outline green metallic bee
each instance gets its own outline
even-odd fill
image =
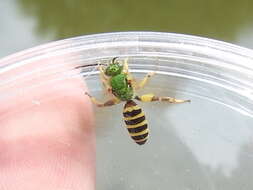
[[[139,83],[132,77],[131,73],[129,73],[127,59],[125,59],[123,63],[117,61],[118,57],[114,57],[109,64],[105,65],[99,65],[99,68],[101,80],[108,93],[113,94],[113,98],[103,103],[99,101],[94,97],[86,92],[85,94],[89,96],[92,102],[99,107],[111,106],[119,103],[123,101],[126,102],[124,107],[123,114],[127,129],[131,137],[137,144],[142,145],[146,142],[148,138],[149,132],[147,121],[144,114],[142,110],[133,100],[134,99],[142,102],[146,102],[159,101],[171,103],[179,103],[190,102],[190,100],[181,100],[170,97],[159,97],[152,94],[146,94],[141,96],[135,95],[135,90],[143,88],[151,76],[155,75],[155,72],[148,73]]]

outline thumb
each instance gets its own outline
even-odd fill
[[[0,124],[1,128],[0,139],[0,189],[11,190],[32,190],[37,189],[58,190],[67,189],[76,190],[87,189],[91,190],[95,189],[95,140],[93,118],[91,105],[88,97],[84,95],[85,87],[80,79],[69,79],[49,86],[45,85],[38,89],[31,91],[23,96],[13,97],[7,101],[0,101]]]

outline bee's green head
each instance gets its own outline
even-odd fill
[[[116,61],[117,57],[116,57],[112,59],[112,61],[107,67],[105,71],[105,74],[108,76],[115,76],[121,73],[123,69],[123,65]]]

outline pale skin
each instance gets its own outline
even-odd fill
[[[0,124],[1,128],[0,139],[0,189],[5,190],[95,190],[95,144],[94,121],[91,103],[88,97],[83,95],[83,92],[88,90],[83,83],[82,79],[68,79],[65,81],[56,82],[48,86],[45,85],[18,96],[13,97],[7,101],[0,101]]]
[[[109,81],[110,77],[106,76],[105,71],[104,73],[104,68],[101,64],[99,67],[101,81],[107,92],[111,94],[113,98],[104,102],[102,102],[98,100],[87,92],[85,94],[90,97],[90,98],[93,103],[94,104],[99,107],[103,107],[115,105],[121,102],[121,100],[116,97],[112,94],[112,90],[110,86]],[[144,88],[146,84],[147,84],[151,77],[155,75],[155,72],[151,72],[146,75],[140,82],[137,82],[135,78],[133,77],[132,76],[128,69],[128,58],[125,58],[123,64],[123,73],[127,74],[128,78],[128,82],[130,83],[134,90],[135,91]],[[135,99],[142,102],[147,102],[158,101],[170,103],[181,103],[190,102],[190,100],[182,100],[170,97],[162,97],[156,96],[153,94],[146,94],[139,96],[137,95],[133,98]]]

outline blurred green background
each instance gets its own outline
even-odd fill
[[[212,38],[229,42],[251,48],[253,48],[253,0],[157,0],[153,1],[135,0],[105,0],[103,1],[95,0],[0,0],[0,29],[1,33],[0,38],[0,58],[24,49],[55,40],[88,34],[105,32],[137,30],[171,32],[190,34]]]

